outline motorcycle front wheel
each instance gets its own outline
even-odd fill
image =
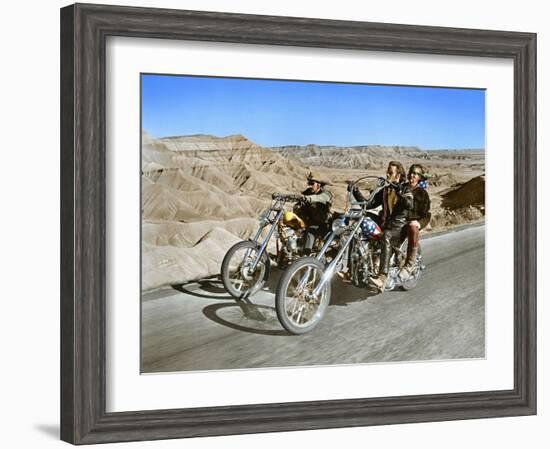
[[[258,254],[259,248],[256,242],[250,241],[242,241],[231,247],[226,254],[223,260],[221,268],[221,276],[223,284],[230,295],[238,299],[249,297],[261,289],[267,280],[269,276],[270,261],[266,251],[263,252],[255,268],[251,269]]]
[[[325,271],[324,265],[316,259],[311,257],[306,257],[297,260],[289,266],[280,279],[276,293],[276,312],[279,320],[284,328],[290,333],[297,335],[307,333],[316,327],[323,317],[330,301],[331,291],[330,279],[325,283],[318,294],[314,296],[313,292],[320,283]]]

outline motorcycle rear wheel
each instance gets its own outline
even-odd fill
[[[331,287],[330,280],[325,283],[317,296],[313,296],[313,291],[319,284],[325,271],[324,265],[316,259],[311,257],[304,257],[291,264],[283,274],[278,285],[275,299],[277,316],[282,325],[289,333],[297,335],[306,333],[314,329],[321,321],[329,304],[331,295]]]
[[[221,276],[223,284],[226,289],[231,296],[237,299],[249,297],[261,289],[269,277],[270,265],[269,258],[266,251],[263,252],[258,263],[253,272],[249,269],[257,256],[259,249],[258,244],[252,241],[243,241],[237,243],[228,250],[223,260],[221,268]]]

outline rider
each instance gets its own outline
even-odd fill
[[[373,209],[377,207],[382,206],[378,222],[384,233],[382,241],[379,272],[378,277],[372,277],[368,280],[380,291],[383,292],[389,269],[389,265],[392,253],[392,244],[396,246],[399,244],[407,222],[409,210],[413,208],[413,194],[406,182],[405,170],[402,164],[397,161],[390,161],[387,168],[386,174],[386,178],[391,184],[387,185],[379,190],[370,201],[364,206],[368,209]],[[352,193],[355,199],[362,202],[367,201],[360,191],[355,187]]]
[[[415,264],[419,243],[419,234],[420,230],[426,227],[431,219],[430,206],[430,198],[426,189],[427,185],[425,168],[419,164],[414,164],[409,168],[408,177],[408,186],[414,195],[413,208],[409,210],[407,229],[407,233],[408,241],[406,261],[399,273],[400,278],[404,280],[409,277]]]
[[[304,254],[309,255],[313,247],[315,237],[325,231],[331,214],[332,196],[331,192],[325,189],[325,185],[330,185],[330,183],[322,179],[319,174],[310,172],[307,177],[307,183],[308,187],[302,193],[302,200],[298,206],[297,214],[303,219],[306,225],[306,238],[304,248]]]

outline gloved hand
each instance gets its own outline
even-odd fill
[[[301,200],[302,195],[298,194],[292,194],[294,195],[289,195],[288,197],[290,201],[295,201],[297,202]]]

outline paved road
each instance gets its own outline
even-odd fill
[[[142,301],[142,372],[155,372],[316,365],[465,358],[483,358],[485,354],[485,226],[476,226],[422,240],[426,271],[415,289],[408,292],[398,291],[375,295],[337,280],[333,281],[333,296],[328,311],[320,325],[311,333],[300,336],[288,335],[278,322],[274,307],[274,292],[281,272],[274,269],[266,288],[251,298],[251,303],[240,305],[227,294],[219,280],[212,278],[143,295]]]

